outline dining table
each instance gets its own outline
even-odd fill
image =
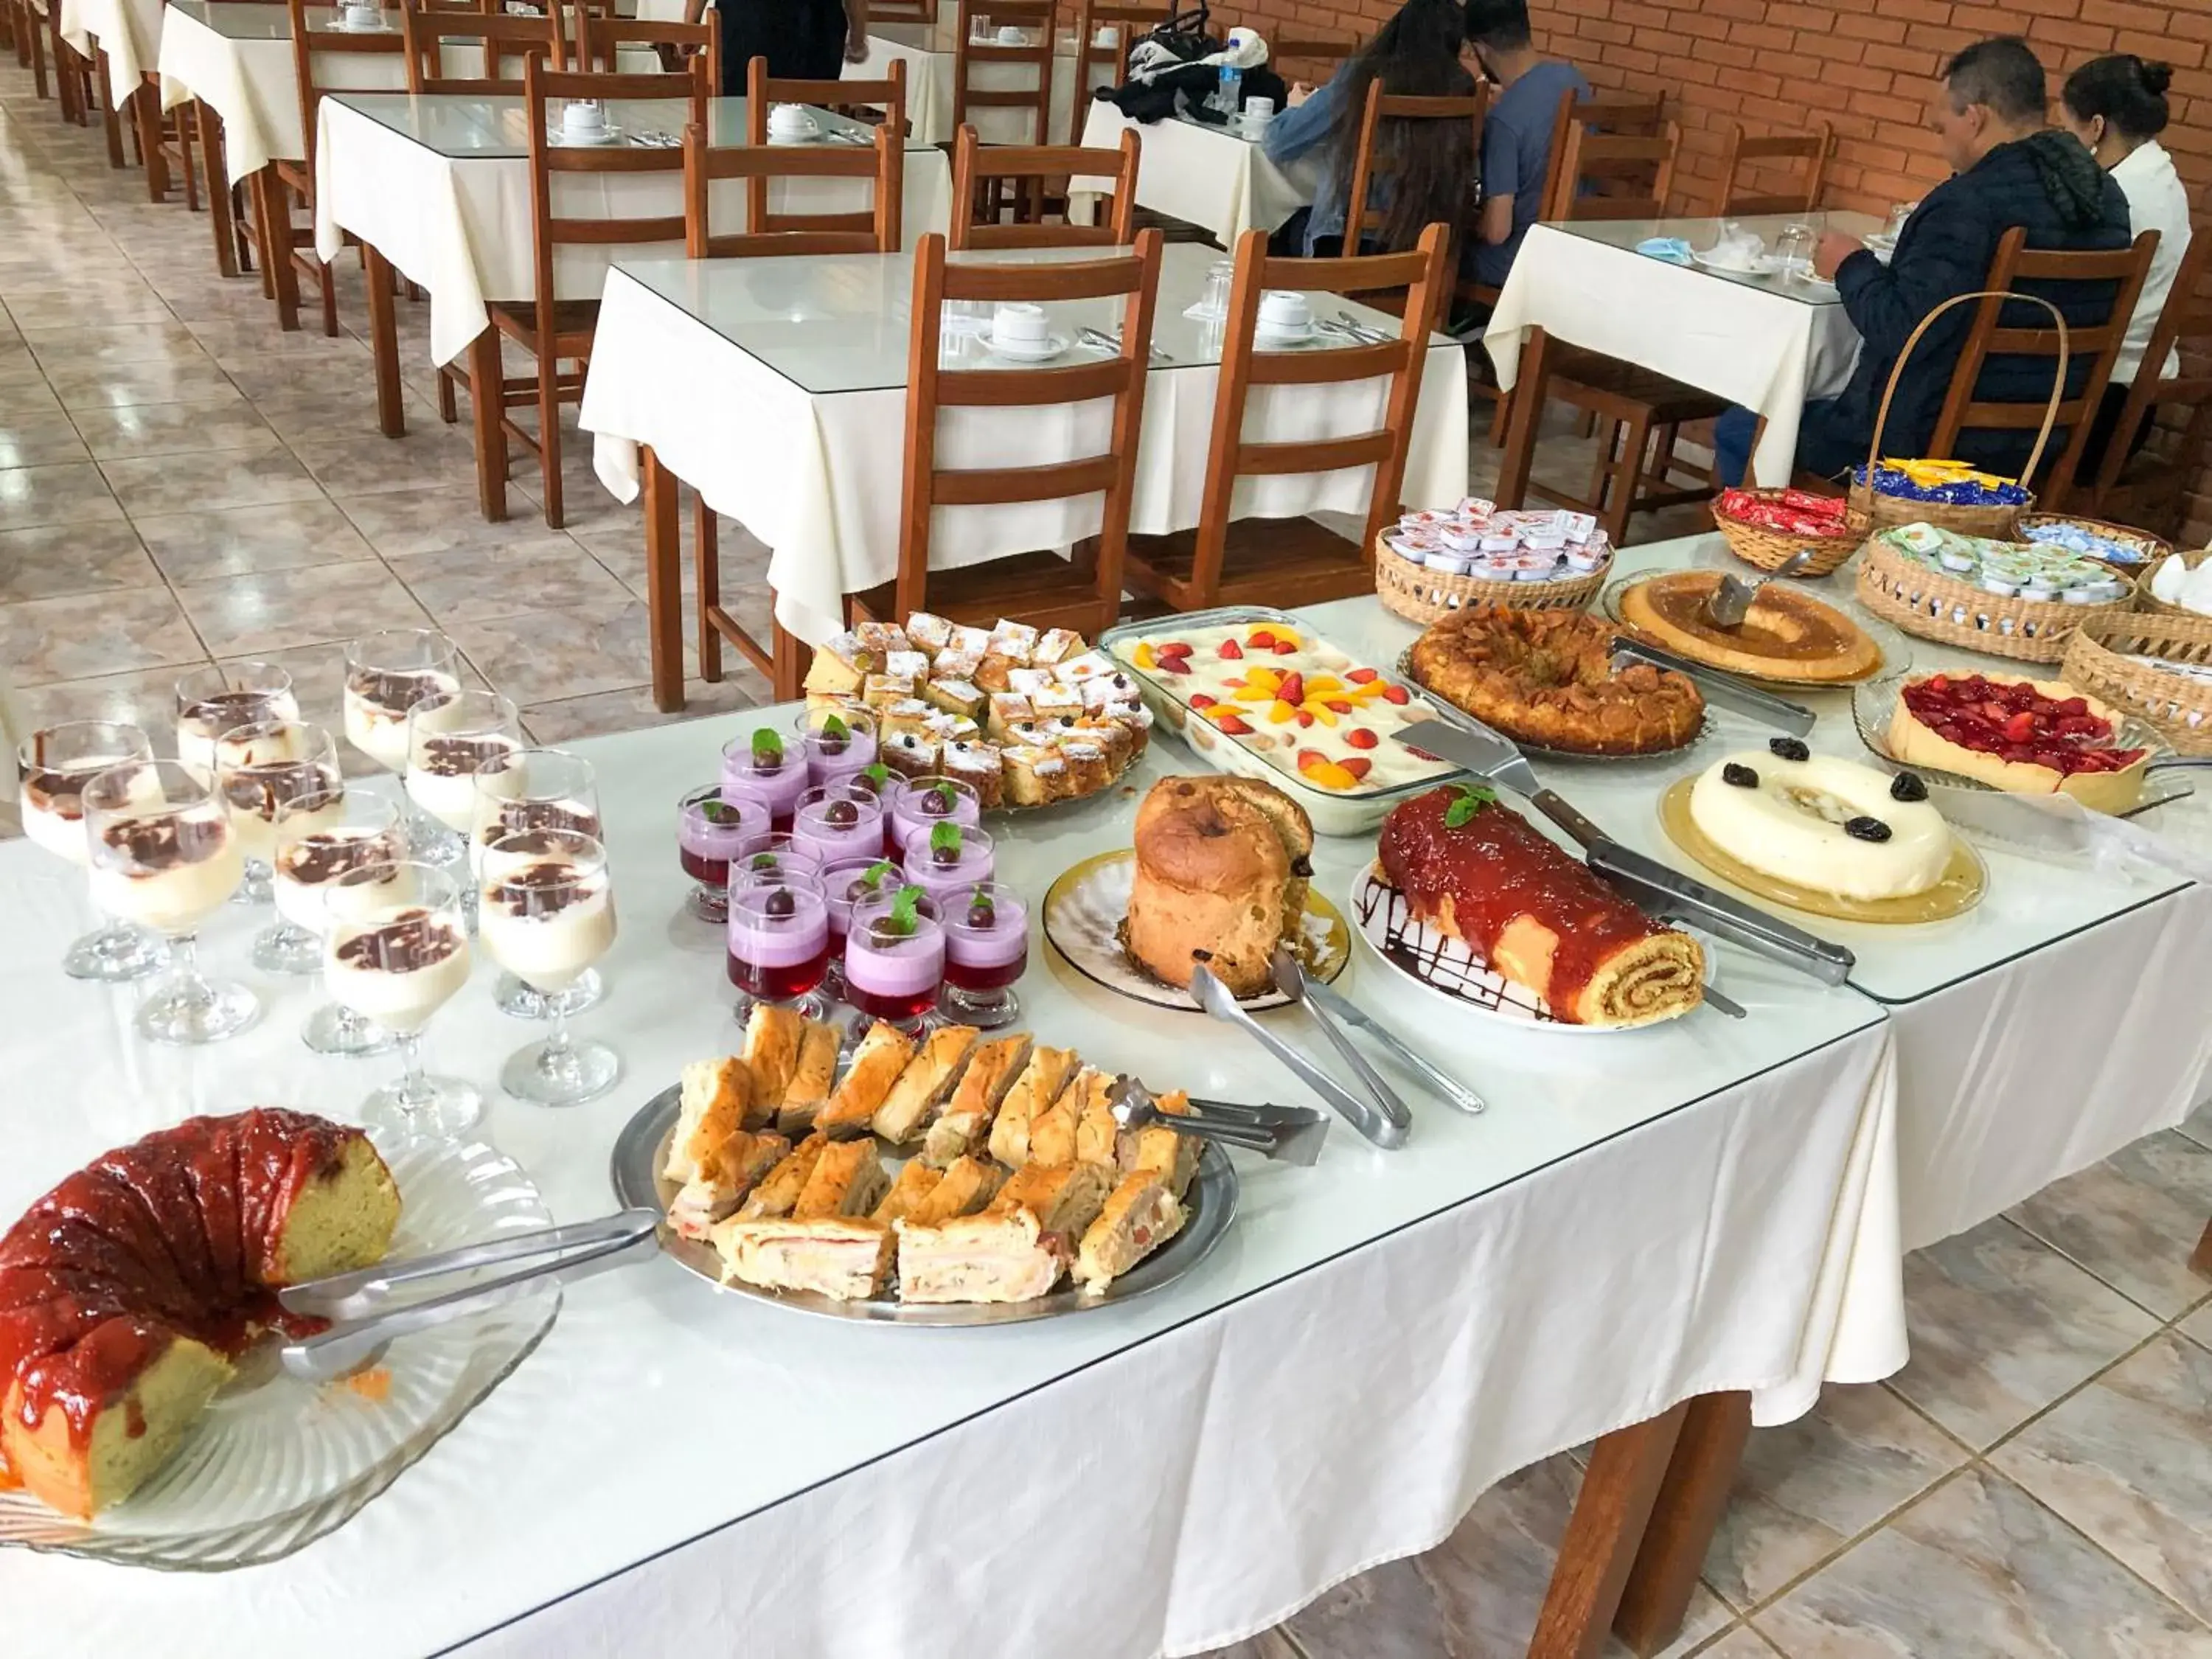
[[[1893,1229],[1895,1050],[1881,1004],[1722,945],[1715,971],[1747,1018],[1703,1008],[1654,1028],[1595,1034],[1455,1012],[1360,944],[1335,988],[1481,1097],[1472,1115],[1382,1060],[1413,1115],[1409,1141],[1386,1152],[1334,1119],[1312,1168],[1229,1153],[1241,1191],[1233,1223],[1211,1253],[1168,1285],[1056,1319],[950,1330],[818,1317],[720,1287],[660,1258],[566,1289],[535,1352],[350,1519],[265,1563],[233,1572],[158,1572],[3,1546],[0,1590],[13,1644],[50,1659],[129,1650],[155,1629],[170,1659],[309,1644],[333,1659],[458,1651],[479,1656],[727,1648],[793,1659],[945,1659],[1006,1648],[1118,1659],[1204,1653],[1267,1628],[1332,1585],[1447,1537],[1480,1492],[1515,1469],[1595,1441],[1528,1650],[1547,1659],[1596,1653],[1691,1404],[1756,1390],[1762,1416],[1802,1412],[1825,1379],[1878,1376],[1902,1362],[1905,1340]],[[594,769],[620,929],[578,1031],[617,1048],[623,1075],[603,1098],[551,1111],[500,1096],[492,1079],[532,1029],[495,1012],[486,961],[426,1031],[433,1067],[482,1085],[491,1100],[476,1130],[562,1223],[615,1208],[609,1164],[625,1125],[690,1061],[735,1051],[722,929],[690,915],[673,835],[678,797],[719,772],[723,744],[795,719],[787,704],[573,744]],[[0,1096],[0,1215],[100,1152],[191,1114],[284,1103],[346,1120],[394,1062],[317,1055],[296,1034],[323,989],[250,966],[251,907],[229,906],[203,931],[201,960],[263,1000],[252,1030],[204,1050],[151,1049],[129,1035],[133,991],[65,980],[58,958],[89,918],[82,874],[21,840],[0,846],[0,980],[17,1015],[0,1034],[0,1061],[41,1086]],[[1311,1105],[1316,1097],[1271,1056],[1201,1016],[1131,999],[1081,973],[1042,937],[1036,907],[1063,871],[1128,844],[1134,798],[1159,777],[1203,769],[1164,728],[1118,787],[1036,815],[994,817],[998,878],[1032,900],[1024,1027],[1094,1065],[1205,1097]],[[1374,848],[1364,835],[1316,842],[1313,888],[1345,912]],[[1289,1041],[1321,1053],[1309,1016],[1290,1008],[1257,1016]],[[1351,638],[1365,599],[1307,613],[1304,624]],[[411,1351],[401,1338],[381,1360],[404,1388]],[[328,1411],[364,1408],[341,1388]]]
[[[1260,138],[1226,123],[1208,123],[1182,112],[1151,123],[1134,121],[1109,100],[1096,100],[1089,106],[1080,142],[1088,149],[1115,150],[1125,131],[1136,131],[1141,144],[1136,198],[1139,207],[1203,228],[1222,248],[1233,249],[1246,229],[1275,230],[1313,200],[1321,176],[1322,158],[1313,153],[1285,164],[1269,158]],[[1111,192],[1111,181],[1100,177],[1071,179],[1072,214],[1089,211],[1099,194]]]
[[[897,570],[914,264],[906,253],[793,259],[618,261],[608,276],[579,423],[593,436],[599,481],[625,502],[644,495],[649,582],[673,596],[678,556],[671,478],[681,480],[766,544],[777,625],[810,647],[840,631],[843,597],[892,579]],[[1163,252],[1129,530],[1164,535],[1200,521],[1223,328],[1193,316],[1218,253],[1192,244],[1167,243]],[[961,408],[939,418],[939,456],[948,467],[1101,453],[1109,442],[1109,410],[1097,403],[1064,410]],[[1465,492],[1468,459],[1464,355],[1457,344],[1431,335],[1411,433],[1404,489],[1408,499],[1455,501]],[[1066,547],[1098,532],[1097,498],[941,509],[934,555],[951,568],[1036,549]],[[1244,434],[1253,443],[1370,431],[1382,423],[1387,380],[1255,388]],[[1365,517],[1371,469],[1242,479],[1231,507],[1237,517],[1284,518],[1331,512]],[[681,621],[672,602],[653,609],[654,696],[665,709],[682,706]],[[1076,357],[1100,349],[1081,332],[1120,326],[1117,301],[1048,305],[1050,327]],[[1396,333],[1400,319],[1329,295],[1308,295],[1316,315]],[[973,335],[953,335],[947,346],[961,366],[1013,368]],[[953,256],[1035,260],[1088,257],[1077,247]],[[1297,349],[1328,349],[1350,343],[1343,335],[1317,334]]]
[[[1861,342],[1835,288],[1797,267],[1782,270],[1770,251],[1747,269],[1723,268],[1711,253],[1727,226],[1755,236],[1771,251],[1796,225],[1867,236],[1880,232],[1883,222],[1870,215],[1838,210],[1814,216],[1764,216],[1742,218],[1575,219],[1531,225],[1482,337],[1502,389],[1510,392],[1525,378],[1542,382],[1550,343],[1555,340],[1656,372],[1725,398],[1764,417],[1765,427],[1751,461],[1751,481],[1771,487],[1790,482],[1802,411],[1807,401],[1840,394],[1855,367]],[[1528,441],[1509,440],[1498,492],[1502,501],[1521,501],[1534,448],[1532,427]],[[1686,265],[1637,250],[1656,241],[1688,248]],[[1532,422],[1544,399],[1526,400]]]

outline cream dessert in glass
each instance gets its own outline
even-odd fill
[[[501,1087],[518,1098],[551,1107],[576,1104],[606,1092],[620,1077],[620,1057],[605,1042],[574,1041],[568,1030],[565,994],[613,945],[617,925],[604,848],[596,836],[551,828],[525,830],[502,838],[484,851],[479,876],[478,939],[489,957],[542,994],[552,1027],[545,1041],[516,1052],[501,1069]]]
[[[388,897],[408,853],[403,807],[393,799],[358,786],[294,799],[279,808],[272,881],[276,908],[283,920],[313,939],[319,967],[322,939],[331,923],[330,890],[338,878],[356,869],[384,866],[387,879],[351,889],[348,898],[356,905]],[[317,1053],[353,1056],[383,1052],[393,1046],[393,1035],[341,1003],[327,1002],[309,1017],[301,1028],[302,1041]]]
[[[258,1016],[258,999],[242,985],[212,983],[199,972],[196,958],[197,930],[228,902],[243,876],[244,860],[227,811],[205,773],[180,761],[134,761],[99,774],[85,784],[82,798],[88,836],[94,902],[105,911],[168,936],[173,957],[169,972],[149,988],[134,1019],[140,1035],[158,1042],[200,1045],[242,1032]]]
[[[483,1097],[464,1079],[429,1075],[422,1066],[422,1034],[429,1019],[468,981],[471,952],[459,885],[451,874],[434,865],[410,860],[394,866],[365,866],[343,873],[325,889],[328,920],[324,957],[326,983],[333,999],[395,1034],[402,1054],[403,1077],[366,1097],[360,1109],[363,1122],[412,1136],[452,1139],[467,1132],[482,1116]]]
[[[818,990],[827,975],[829,927],[826,907],[815,874],[787,871],[778,876],[732,883],[726,933],[728,977],[740,993],[735,1013],[741,1024],[749,1018],[755,1003],[795,1007],[808,1018],[827,1018],[828,1004]]]
[[[258,897],[271,896],[270,867],[276,852],[277,813],[287,801],[301,797],[323,798],[343,791],[335,741],[321,728],[301,722],[271,718],[234,727],[216,738],[212,750],[216,784],[244,855],[246,874],[240,890]],[[280,920],[254,939],[253,957],[256,966],[278,973],[309,974],[319,970],[319,955],[314,936]]]
[[[20,807],[25,836],[35,845],[80,869],[89,871],[90,852],[82,797],[85,786],[100,773],[118,765],[153,759],[151,742],[141,728],[124,723],[70,720],[33,732],[16,748]],[[157,934],[125,921],[104,918],[94,931],[75,940],[64,957],[64,972],[73,978],[112,982],[135,981],[157,970],[167,961],[167,948]]]
[[[534,829],[562,829],[599,840],[602,831],[595,770],[590,763],[565,750],[544,747],[523,747],[493,757],[480,764],[475,775],[475,798],[469,832],[470,872],[481,876],[483,851],[501,837]],[[512,972],[502,972],[494,988],[494,1005],[510,1017],[538,1021],[550,1015],[544,996]],[[574,1016],[596,1003],[603,989],[597,970],[586,970],[564,993],[563,1013]]]
[[[178,759],[211,773],[216,768],[215,744],[224,732],[242,726],[265,720],[296,721],[299,711],[291,674],[280,667],[265,662],[249,661],[193,671],[179,678],[176,689]]]
[[[489,690],[468,690],[420,700],[410,709],[404,781],[409,797],[422,811],[453,834],[434,838],[418,848],[417,855],[431,862],[446,863],[466,859],[465,837],[475,822],[477,770],[488,763],[502,760],[524,747],[516,707],[509,698]]]
[[[427,698],[450,695],[461,690],[457,648],[441,634],[431,629],[388,629],[365,635],[348,644],[343,726],[349,742],[388,770],[404,772],[408,758],[408,715],[416,703]]]
[[[795,741],[788,744],[775,727],[761,726],[729,742],[723,749],[723,782],[725,796],[750,795],[769,806],[774,829],[788,831],[799,798],[811,787],[808,763]]]
[[[1012,887],[998,882],[979,882],[963,892],[957,890],[939,896],[940,923],[945,937],[945,982],[939,1011],[944,1019],[988,1030],[1006,1026],[1020,1018],[1021,1004],[1012,987],[1026,969],[1029,953],[1028,913],[1025,902]]]
[[[920,887],[910,884],[887,890],[854,903],[846,939],[843,961],[846,1002],[872,1019],[885,1021],[909,1032],[919,1030],[938,1001],[944,973],[945,945],[935,904]]]
[[[804,753],[811,783],[817,787],[842,780],[874,763],[878,751],[873,714],[863,708],[819,707],[803,709],[793,722]]]
[[[933,898],[948,904],[956,895],[994,878],[995,866],[993,836],[978,828],[942,821],[933,827],[916,830],[907,836],[902,850],[902,867],[907,880],[922,887]]]
[[[740,857],[746,844],[769,833],[770,815],[765,805],[749,796],[725,798],[719,782],[687,792],[678,803],[678,843],[679,865],[695,884],[686,902],[692,915],[707,922],[726,922],[732,866]]]

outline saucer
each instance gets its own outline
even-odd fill
[[[1700,267],[1721,274],[1744,276],[1760,276],[1773,275],[1779,270],[1781,262],[1777,255],[1762,253],[1742,264],[1727,263],[1714,258],[1710,251],[1692,251],[1692,258]]]
[[[766,141],[770,146],[787,146],[808,144],[819,142],[824,137],[824,130],[817,125],[807,131],[781,135],[770,131]]]
[[[999,341],[987,331],[981,337],[987,349],[993,354],[1015,362],[1040,362],[1061,356],[1070,349],[1070,336],[1056,332],[1048,334],[1044,340],[1028,345],[1018,345]]]
[[[620,143],[623,140],[623,128],[610,124],[589,137],[568,132],[559,123],[549,125],[549,140],[556,145],[594,148]]]
[[[1255,343],[1270,346],[1296,345],[1309,343],[1320,337],[1321,332],[1310,319],[1303,324],[1287,326],[1271,324],[1262,319],[1256,319],[1255,329]]]

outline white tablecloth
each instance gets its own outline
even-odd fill
[[[1137,198],[1139,206],[1206,228],[1224,248],[1231,248],[1247,228],[1273,231],[1313,198],[1319,175],[1317,161],[1310,156],[1285,168],[1270,161],[1258,143],[1222,130],[1172,118],[1147,125],[1132,121],[1110,103],[1094,101],[1090,107],[1081,139],[1085,148],[1115,149],[1125,130],[1139,134],[1140,151]],[[1109,182],[1078,179],[1072,188],[1104,191]]]
[[[599,477],[620,500],[634,500],[639,487],[636,445],[652,445],[665,466],[773,549],[769,574],[781,623],[800,639],[817,643],[839,630],[842,596],[893,579],[897,568],[906,395],[902,367],[872,389],[815,395],[618,269],[609,275],[580,422],[595,435]],[[1156,363],[1146,386],[1131,530],[1159,535],[1196,526],[1200,515],[1218,362]],[[1110,430],[1109,404],[1067,410],[959,410],[940,419],[940,457],[946,466],[1043,462],[1103,450]],[[1403,489],[1407,501],[1455,501],[1465,492],[1467,474],[1465,364],[1462,348],[1440,343],[1427,355]],[[941,512],[932,556],[943,568],[1072,543],[1097,532],[1096,498]],[[1259,387],[1250,398],[1245,434],[1251,441],[1346,434],[1381,425],[1388,383],[1380,380],[1336,388]],[[1239,483],[1234,515],[1280,518],[1324,511],[1365,514],[1371,471],[1363,469],[1321,475],[1250,478]],[[1182,284],[1163,278],[1158,313],[1167,319],[1195,297],[1209,251],[1171,244],[1166,254]],[[872,325],[904,341],[908,297],[902,289]],[[701,282],[743,280],[709,270]]]
[[[165,9],[162,0],[60,0],[59,26],[63,37],[81,52],[90,57],[94,40],[107,54],[110,93],[118,107],[140,87],[143,74],[156,69]]]
[[[163,1574],[0,1551],[9,1650],[48,1659],[145,1651],[151,1630],[165,1659],[252,1651],[420,1656],[480,1638],[488,1655],[740,1653],[778,1659],[949,1659],[1014,1651],[1120,1659],[1199,1652],[1268,1625],[1341,1577],[1439,1540],[1497,1477],[1698,1392],[1784,1384],[1802,1405],[1819,1376],[1894,1366],[1902,1352],[1893,1249],[1887,1297],[1839,1309],[1842,1269],[1893,1191],[1884,1147],[1890,1048],[1872,1005],[1729,954],[1729,988],[1753,1012],[1610,1036],[1552,1036],[1442,1014],[1404,995],[1363,955],[1340,987],[1483,1089],[1492,1109],[1469,1119],[1418,1094],[1412,1144],[1385,1155],[1338,1127],[1310,1171],[1237,1158],[1244,1200],[1231,1233],[1196,1273],[1148,1297],[1068,1319],[971,1331],[910,1331],[816,1320],[725,1295],[661,1262],[577,1287],[542,1346],[454,1432],[341,1530],[276,1565],[231,1575]],[[340,1115],[392,1065],[312,1056],[295,1036],[316,990],[251,975],[270,1002],[254,1031],[203,1053],[153,1051],[127,1036],[131,994],[64,981],[55,959],[83,917],[82,879],[23,842],[0,847],[1,1060],[41,1085],[0,1095],[0,1216],[101,1149],[191,1112],[280,1101]],[[619,1125],[683,1063],[732,1042],[719,933],[683,917],[666,803],[714,768],[721,743],[785,708],[576,744],[596,765],[623,919],[604,1003],[579,1025],[621,1046],[629,1073],[611,1097],[559,1113],[495,1101],[485,1129],[534,1176],[562,1221],[609,1208],[605,1158]],[[1271,1060],[1201,1020],[1127,1002],[1054,962],[1040,939],[1021,987],[1031,1029],[1103,1065],[1243,1099],[1307,1097]],[[999,847],[1001,875],[1033,896],[1071,862],[1127,842],[1131,801],[1119,793],[1024,823]],[[428,1033],[433,1066],[487,1083],[529,1030],[494,1015],[484,963]],[[217,972],[241,972],[254,915],[231,909],[210,931],[204,955]],[[1324,841],[1316,882],[1342,905],[1367,844]],[[1164,738],[1146,775],[1188,762]]]
[[[242,179],[274,160],[299,161],[306,155],[291,40],[242,39],[224,35],[184,9],[171,9],[161,35],[160,64],[164,110],[196,98],[212,107],[222,121],[226,164],[233,179]],[[348,53],[340,64],[315,66],[325,88],[402,92],[407,84],[403,55]]]
[[[860,65],[847,65],[846,76],[854,79],[882,78],[894,58],[906,62],[907,112],[915,140],[933,144],[953,139],[955,54],[871,33],[869,56]],[[1054,61],[1054,79],[1044,143],[1055,145],[1069,143],[1075,59],[1072,40],[1063,39]],[[1035,143],[1032,113],[1025,110],[989,106],[969,110],[969,121],[984,143]],[[1017,89],[1034,86],[1034,73],[1024,67],[982,64],[973,72],[972,88],[988,90]],[[1112,69],[1103,63],[1094,66],[1091,78],[1093,85],[1112,84]]]
[[[527,157],[511,155],[455,157],[420,144],[331,98],[319,106],[315,215],[318,253],[326,263],[337,255],[347,231],[370,245],[430,295],[430,343],[434,362],[450,362],[487,326],[487,301],[529,300],[536,291]],[[647,175],[583,175],[560,181],[559,212],[570,216],[631,216],[681,213],[680,173]],[[907,240],[945,226],[950,192],[949,168],[942,152],[908,150],[904,162],[903,228]],[[561,298],[589,298],[598,295],[611,260],[676,249],[570,244],[556,250],[555,276]],[[851,180],[809,181],[787,199],[794,205],[817,200],[824,208],[864,201],[866,187]],[[716,225],[733,231],[744,228],[744,187],[734,180],[716,189]]]
[[[1530,328],[1540,326],[1554,338],[1658,372],[1729,399],[1765,416],[1766,427],[1752,463],[1752,478],[1763,486],[1785,485],[1790,479],[1802,410],[1808,399],[1837,396],[1847,382],[1861,342],[1840,305],[1814,305],[1540,224],[1530,228],[1484,337],[1502,386],[1510,390],[1517,378],[1520,351]],[[1676,234],[1680,222],[1653,222],[1637,229]]]

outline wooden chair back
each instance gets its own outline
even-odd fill
[[[900,555],[896,591],[897,615],[925,609],[936,507],[1052,501],[1096,495],[1103,496],[1097,554],[1097,627],[1109,623],[1119,607],[1163,240],[1158,229],[1139,233],[1133,246],[1085,261],[1042,263],[948,262],[946,237],[933,232],[921,238],[915,252]],[[943,306],[948,301],[1051,303],[1115,298],[1122,300],[1120,352],[1105,359],[1032,369],[945,368],[940,363]],[[941,470],[937,464],[939,412],[961,407],[1046,408],[1108,399],[1113,402],[1109,442],[1103,453],[1045,465]]]
[[[1834,144],[1833,127],[1823,120],[1812,131],[1751,137],[1740,123],[1731,123],[1717,211],[1719,217],[1814,212],[1819,207]],[[1784,161],[1799,164],[1796,181],[1786,189],[1759,191],[1742,177],[1747,167]]]
[[[1120,86],[1129,77],[1129,57],[1136,44],[1166,20],[1173,8],[1159,3],[1137,3],[1135,0],[1078,0],[1074,40],[1076,47],[1068,143],[1079,146],[1091,100],[1090,93],[1096,70],[1108,70],[1108,84]],[[1112,44],[1100,46],[1095,38],[1102,27],[1115,30]]]
[[[514,95],[524,92],[524,71],[531,62],[548,64],[557,72],[568,69],[567,45],[558,7],[544,16],[453,10],[426,10],[415,0],[405,0],[403,9],[403,31],[410,91],[415,94],[445,94],[477,96]],[[482,49],[481,74],[465,76],[446,73],[445,52],[468,44]]]
[[[1030,112],[1027,143],[1041,146],[1048,143],[1049,111],[1055,55],[1056,4],[1054,0],[960,0],[955,48],[952,121],[955,128],[971,124],[974,112],[985,109],[1008,109]],[[988,69],[1025,70],[1018,85],[980,87],[974,84],[978,70]],[[982,41],[973,39],[973,18],[979,14],[988,18],[994,33]],[[1000,44],[995,31],[1006,27],[1019,28],[1026,38],[1022,45]]]
[[[1333,74],[1338,67],[1358,53],[1364,44],[1364,37],[1300,33],[1297,31],[1262,28],[1260,32],[1269,40],[1268,64],[1280,73],[1282,64],[1291,63]],[[1285,74],[1286,82],[1294,78]]]
[[[1384,94],[1379,79],[1370,82],[1350,183],[1344,252],[1357,254],[1370,230],[1380,234],[1387,222],[1387,210],[1374,201],[1372,187],[1378,179],[1389,176],[1389,157],[1377,147],[1383,121],[1456,121],[1468,124],[1473,167],[1479,173],[1483,127],[1488,104],[1488,83],[1479,83],[1474,94],[1464,96],[1411,96]],[[1455,222],[1446,228],[1455,242],[1462,227]]]
[[[2063,511],[2157,244],[2158,233],[2146,231],[2127,248],[2109,252],[2053,252],[2027,249],[2025,228],[2016,227],[2003,236],[1984,287],[1990,294],[1977,304],[1928,453],[1938,456],[1954,456],[1960,433],[1973,430],[2034,431],[2049,425],[2068,428],[2068,443],[2055,461],[2046,459],[2040,481],[2030,480],[2044,511]],[[2029,404],[1978,400],[1975,392],[1983,369],[1993,356],[2048,360],[2054,377],[2075,378],[2065,359],[2090,365],[2075,393],[2061,396],[2054,416],[2044,398]],[[2082,284],[2112,284],[2115,291],[2109,315],[2101,325],[2069,326],[2063,338],[2056,326],[2007,327],[2003,316],[2011,292],[2029,293],[2056,300],[2051,291]]]
[[[685,130],[682,157],[684,189],[684,239],[689,258],[895,252],[901,246],[903,139],[890,123],[877,128],[872,148],[843,144],[710,146],[703,118]],[[867,179],[875,181],[871,208],[841,213],[775,213],[768,204],[771,187],[778,180],[821,178]],[[747,229],[740,233],[714,233],[709,204],[714,183],[738,179],[746,182]]]
[[[907,62],[898,58],[890,61],[884,79],[868,81],[842,79],[832,81],[771,77],[767,72],[767,59],[757,57],[747,64],[747,126],[750,143],[767,143],[769,114],[774,104],[792,103],[851,113],[863,110],[881,111],[880,120],[903,139],[909,129],[907,118]]]
[[[1555,118],[1540,218],[1554,221],[1570,217],[1565,198],[1571,192],[1565,173],[1569,132],[1577,127],[1591,136],[1653,137],[1661,135],[1667,125],[1665,99],[1595,96],[1577,100],[1570,94],[1563,94]],[[1629,188],[1627,181],[1606,178],[1589,181],[1598,193],[1612,193]]]
[[[1680,126],[1668,121],[1656,137],[1596,133],[1580,123],[1570,124],[1561,162],[1557,211],[1552,216],[1558,220],[1606,221],[1664,217],[1680,145]]]
[[[1129,245],[1132,241],[1140,140],[1136,131],[1125,130],[1116,150],[1051,146],[983,146],[972,126],[963,126],[956,137],[950,246],[953,250]],[[1033,222],[1004,223],[978,210],[979,198],[996,202],[999,184],[1042,185],[1042,181],[1102,177],[1115,180],[1111,211],[1105,222],[1089,225]]]
[[[1237,481],[1244,476],[1316,474],[1367,465],[1375,469],[1363,543],[1368,556],[1382,529],[1397,518],[1411,430],[1438,295],[1448,285],[1448,228],[1434,222],[1412,251],[1325,259],[1272,258],[1267,253],[1267,233],[1249,229],[1237,243],[1200,522],[1195,536],[1190,587],[1207,594],[1219,587]],[[1255,343],[1261,295],[1273,288],[1343,294],[1404,290],[1399,335],[1376,343],[1316,350],[1261,351]],[[1245,414],[1253,387],[1270,386],[1322,386],[1384,378],[1389,380],[1383,421],[1376,428],[1351,436],[1255,443],[1244,439]]]
[[[2203,290],[2212,272],[2212,230],[2200,228],[2194,233],[2098,471],[2093,510],[2101,514],[2125,510],[2128,521],[2179,538],[2185,522],[2188,485],[2212,440],[2212,300]],[[2132,438],[2146,422],[2165,410],[2187,410],[2177,440],[2130,467]],[[2165,366],[2178,347],[2185,352],[2179,374],[2166,379]]]
[[[314,177],[319,100],[325,92],[364,89],[349,87],[343,79],[330,78],[339,64],[367,58],[390,58],[403,51],[403,37],[391,33],[374,33],[313,27],[303,0],[285,0],[289,16],[295,81],[305,149],[301,175],[311,187]],[[388,82],[374,81],[368,89],[389,90]]]
[[[937,0],[872,0],[869,9],[870,21],[896,22],[934,27],[938,9]]]
[[[709,85],[718,92],[720,87],[720,30],[712,18],[696,24],[675,21],[659,21],[579,12],[577,37],[579,66],[588,72],[623,73],[619,59],[625,46],[653,51],[667,73],[686,73],[684,55],[687,50],[707,63]]]

